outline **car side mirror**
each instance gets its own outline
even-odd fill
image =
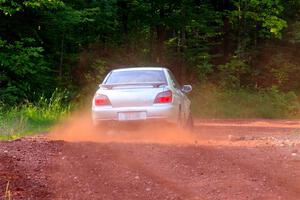
[[[183,93],[188,93],[192,91],[192,86],[190,85],[183,85],[183,88],[182,86],[181,90]]]

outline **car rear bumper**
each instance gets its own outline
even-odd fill
[[[109,106],[93,106],[92,111],[92,115],[93,121],[96,125],[98,122],[109,121],[156,121],[156,120],[169,122],[172,123],[176,123],[177,121],[177,116],[178,110],[174,105],[170,104],[165,104],[167,105],[156,105],[144,107],[120,107],[116,108]],[[119,115],[119,113],[126,113],[130,112],[145,112],[147,116],[143,119],[125,120],[120,120]]]

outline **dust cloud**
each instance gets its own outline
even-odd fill
[[[69,118],[54,127],[48,136],[49,139],[54,140],[61,140],[73,142],[80,142],[84,141],[95,142],[111,142],[134,143],[151,143],[174,144],[189,144],[194,143],[197,139],[195,134],[181,130],[174,125],[174,126],[164,124],[150,123],[152,122],[144,123],[137,123],[115,124],[112,127],[111,124],[104,124],[101,126],[94,126],[92,123],[91,114],[87,112],[76,112]]]

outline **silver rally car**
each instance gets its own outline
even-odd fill
[[[129,122],[127,121],[148,121],[155,120],[163,122],[168,122],[176,124],[180,126],[189,128],[192,127],[193,123],[191,112],[191,102],[185,94],[192,90],[191,85],[180,86],[169,69],[160,67],[137,67],[135,68],[125,68],[113,70],[107,75],[102,84],[99,85],[99,89],[95,93],[92,103],[92,113],[93,123],[96,125],[101,122],[110,121]]]

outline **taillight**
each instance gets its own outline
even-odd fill
[[[111,105],[110,101],[106,95],[100,94],[96,94],[94,98],[94,102],[96,106],[100,106]]]
[[[172,101],[172,91],[168,90],[163,92],[162,92],[157,95],[155,99],[154,103],[171,103]]]

